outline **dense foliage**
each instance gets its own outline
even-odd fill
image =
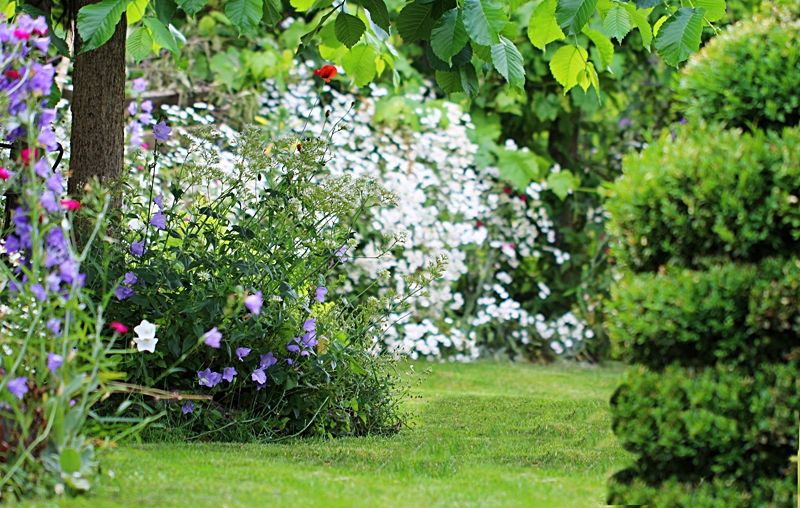
[[[798,355],[800,344],[798,338],[797,289],[800,285],[800,261],[796,254],[798,192],[797,127],[765,132],[751,123],[752,135],[719,123],[696,120],[662,136],[659,142],[626,160],[624,177],[612,188],[612,229],[620,240],[614,250],[625,269],[611,308],[611,337],[622,356],[634,363],[611,400],[614,430],[624,447],[635,454],[635,462],[613,476],[608,502],[660,506],[789,506],[793,501],[797,470],[790,460],[798,448]],[[750,112],[741,108],[706,109],[705,114],[712,122],[720,119],[715,113],[725,110],[728,124],[745,125]],[[742,44],[732,45],[732,67],[741,68],[749,59]],[[792,30],[776,29],[776,23],[757,20],[753,23],[781,39]],[[692,65],[683,82],[700,83],[700,77],[692,75],[701,67]],[[763,75],[779,75],[784,67],[780,59],[766,59],[777,66]],[[712,90],[721,84],[711,83],[703,89]]]

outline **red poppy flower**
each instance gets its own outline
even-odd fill
[[[322,68],[314,70],[314,74],[319,76],[326,82],[330,82],[330,79],[336,76],[338,72],[335,66],[329,65],[324,65]]]
[[[62,200],[60,203],[62,206],[72,211],[79,210],[81,207],[80,203],[74,200]]]

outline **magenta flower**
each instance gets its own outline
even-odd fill
[[[263,302],[262,294],[260,291],[256,293],[247,296],[244,301],[246,308],[256,315],[259,315]]]
[[[248,348],[237,348],[236,350],[236,354],[240,361],[243,361],[244,358],[248,356],[252,349]]]
[[[4,181],[9,179],[12,173],[7,170],[4,168],[0,167],[0,179],[4,180]]]
[[[154,138],[163,141],[167,141],[169,136],[172,131],[172,128],[168,127],[165,121],[161,120],[158,124],[155,125],[154,130]]]
[[[190,413],[194,412],[194,403],[190,402],[191,401],[186,401],[182,406],[182,411],[184,415]]]
[[[266,375],[262,369],[257,369],[251,374],[251,379],[260,385],[264,385],[265,384],[267,380],[267,376]]]
[[[27,385],[27,378],[23,377],[19,377],[11,380],[8,382],[7,387],[10,393],[11,393],[19,399],[22,400],[25,393],[29,392]]]
[[[315,292],[315,297],[319,303],[324,303],[325,299],[325,297],[328,293],[328,289],[325,287],[318,287]]]
[[[232,382],[234,377],[238,374],[234,367],[226,367],[223,371],[222,379],[228,381],[228,382]]]
[[[276,364],[277,360],[274,356],[272,352],[269,352],[265,355],[260,355],[260,369],[266,370],[271,366]]]
[[[220,348],[220,340],[222,339],[222,335],[215,326],[213,328],[204,334],[204,344],[210,347],[215,348]]]
[[[63,363],[63,357],[57,354],[52,353],[48,353],[47,358],[47,369],[54,373]]]

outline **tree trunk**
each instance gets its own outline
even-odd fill
[[[75,56],[73,72],[73,91],[71,103],[72,121],[70,156],[70,176],[68,186],[69,194],[75,196],[81,193],[86,182],[96,176],[110,186],[121,177],[124,163],[124,111],[126,70],[125,61],[127,20],[124,13],[110,40],[99,48],[83,54],[78,54],[83,43],[79,35],[75,30]],[[78,9],[97,2],[92,0],[77,0],[76,5]]]

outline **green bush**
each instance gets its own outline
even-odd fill
[[[660,368],[673,361],[685,366],[709,365],[719,361],[742,366],[756,366],[763,362],[779,362],[787,353],[800,347],[800,296],[797,290],[800,279],[800,259],[770,258],[756,265],[713,262],[721,260],[706,260],[712,265],[706,270],[691,270],[672,267],[665,269],[663,273],[631,274],[620,281],[611,304],[608,325],[610,336],[624,351],[623,356],[628,362],[645,364],[652,368]]]
[[[796,126],[800,120],[800,89],[797,85],[800,80],[800,22],[790,20],[776,12],[770,15],[734,25],[706,45],[687,65],[678,81],[677,90],[678,107],[683,108],[685,117],[725,123],[728,127],[743,128],[754,127],[767,130],[779,130],[787,126]]]
[[[799,245],[800,231],[800,154],[796,149],[800,141],[800,130],[788,129],[783,132],[745,134],[738,130],[726,130],[722,126],[699,123],[678,127],[674,141],[668,134],[641,153],[626,157],[624,177],[612,188],[608,208],[615,219],[610,226],[611,234],[619,240],[613,247],[613,253],[622,264],[635,271],[655,271],[661,265],[696,266],[704,256],[724,256],[743,261],[753,261],[782,252],[795,251]]]

